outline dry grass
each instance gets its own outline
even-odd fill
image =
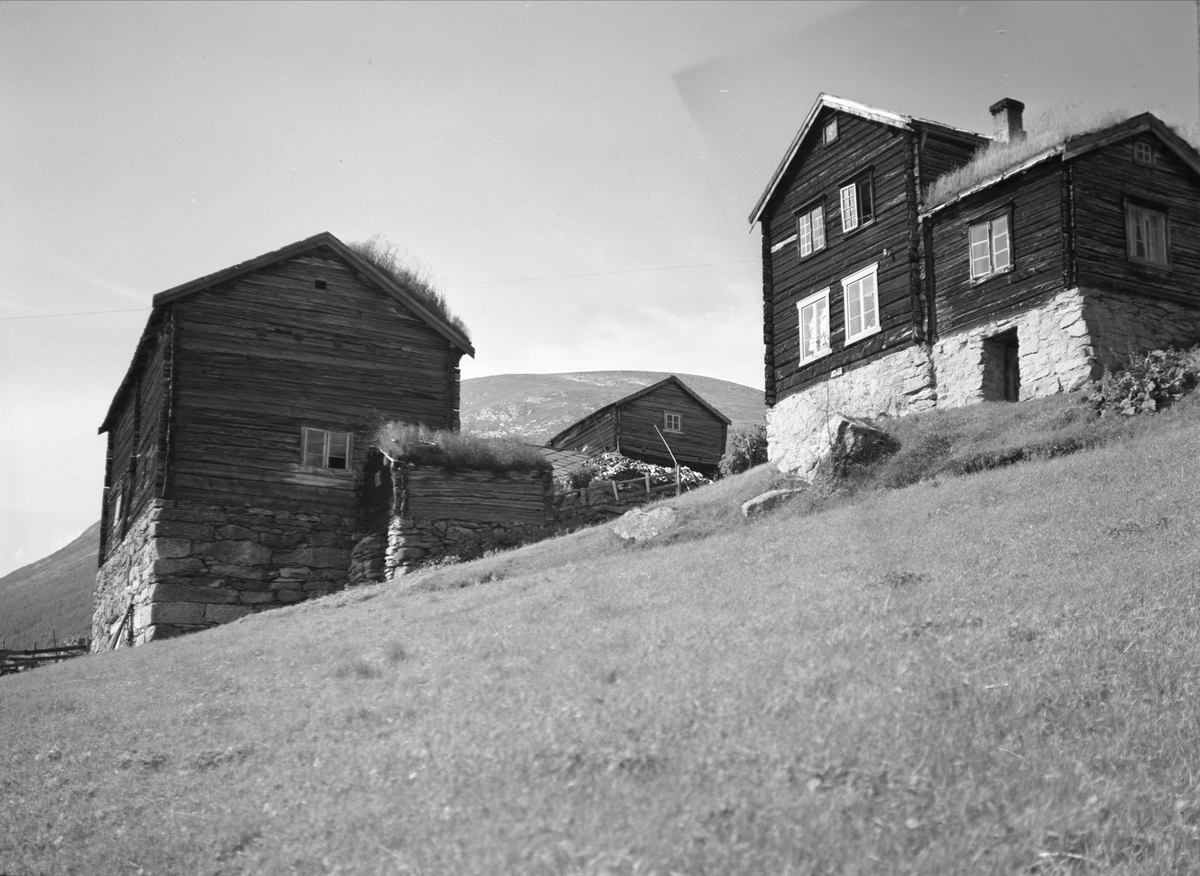
[[[438,465],[451,470],[481,470],[502,473],[513,471],[552,471],[552,464],[536,449],[514,438],[499,438],[446,430],[434,429],[421,425],[396,421],[382,424],[375,434],[374,444],[394,460],[429,465]]]
[[[689,541],[629,550],[602,527],[494,557],[257,616],[205,633],[0,680],[0,872],[28,873],[839,874],[1191,873],[1200,869],[1200,481],[1200,423],[1183,407],[1093,451],[871,493],[816,514],[794,504],[758,522],[737,522],[736,503],[770,481],[762,468],[670,501],[697,532]]]
[[[394,280],[421,304],[459,331],[463,336],[469,339],[469,333],[464,322],[452,312],[439,284],[430,268],[409,251],[378,234],[365,241],[350,243],[349,247]]]
[[[1110,111],[1102,113],[1086,113],[1073,104],[1065,104],[1051,109],[1034,119],[1028,126],[1026,138],[1005,143],[993,142],[979,151],[971,162],[938,178],[928,188],[925,199],[927,208],[935,206],[993,176],[1018,165],[1034,156],[1071,138],[1117,124],[1129,116],[1124,111]]]

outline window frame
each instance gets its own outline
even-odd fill
[[[334,472],[351,472],[353,464],[353,433],[322,429],[318,427],[302,426],[301,431],[300,468],[311,471]],[[332,439],[336,436],[345,436],[345,446],[344,467],[334,467],[330,465]],[[310,433],[319,433],[321,437],[321,465],[313,465],[308,462],[310,439]]]
[[[830,355],[832,351],[830,321],[830,300],[831,287],[826,287],[801,300],[797,305],[798,323],[799,365],[803,367],[824,357]],[[816,351],[811,354],[806,354],[805,323],[804,312],[806,308],[816,304],[822,300],[824,304],[824,321],[823,346],[819,343]],[[819,328],[817,334],[818,342],[823,338]]]
[[[796,244],[800,259],[808,258],[824,250],[828,244],[828,237],[823,198],[808,204],[796,212]],[[812,242],[815,235],[813,231],[815,225],[812,220],[813,215],[819,215],[820,233],[821,241],[820,246],[814,246]],[[804,252],[804,244],[805,234],[801,225],[804,220],[809,220],[809,252]]]
[[[663,410],[663,431],[678,434],[683,433],[682,420],[682,414],[678,412]],[[674,420],[674,426],[672,426],[672,420]]]
[[[1124,204],[1127,259],[1135,264],[1167,271],[1171,267],[1170,252],[1170,214],[1167,209],[1126,197]],[[1162,261],[1155,259],[1152,253],[1144,257],[1135,254],[1136,244],[1134,233],[1136,225],[1135,212],[1140,213],[1145,217],[1157,216],[1162,218]],[[1147,243],[1148,254],[1152,242],[1148,238]]]
[[[979,283],[998,275],[1009,273],[1015,269],[1015,259],[1013,241],[1013,233],[1012,208],[1007,208],[1002,211],[984,215],[968,222],[968,268],[972,283]],[[976,273],[976,265],[974,231],[987,226],[987,249],[988,269],[980,273]],[[1005,254],[1007,258],[1007,264],[997,268],[994,224],[1002,220],[1005,225]]]
[[[881,331],[881,325],[879,299],[878,268],[879,262],[870,265],[843,278],[841,282],[843,301],[844,331],[845,339],[843,345],[847,346]],[[869,276],[872,278],[874,326],[862,329],[856,333],[852,333],[851,326],[850,304],[851,300],[849,287],[862,281]],[[860,319],[862,314],[860,293]],[[860,320],[865,324],[866,320]]]
[[[822,133],[824,145],[829,145],[836,141],[840,134],[838,116],[835,114],[824,123]]]
[[[868,169],[859,173],[838,187],[839,217],[843,234],[848,234],[872,224],[875,220],[875,203],[873,181],[873,169]],[[848,212],[847,214],[848,193],[852,200],[852,224],[847,224]],[[864,214],[862,206],[865,201],[870,211]]]
[[[1156,151],[1153,143],[1145,140],[1133,140],[1133,159],[1134,163],[1145,166],[1154,166],[1156,163]],[[1139,149],[1144,149],[1146,154],[1139,154]]]

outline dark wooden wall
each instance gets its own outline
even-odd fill
[[[923,191],[939,177],[968,163],[978,149],[978,145],[964,139],[954,138],[934,130],[921,129],[918,135],[919,152],[920,184]]]
[[[664,411],[679,413],[682,418],[682,433],[662,432],[679,462],[693,468],[711,469],[718,464],[724,451],[726,435],[726,424],[675,384],[668,385],[619,405],[620,451],[626,456],[667,465],[671,464],[670,456],[655,428],[663,429]]]
[[[1200,305],[1200,184],[1190,170],[1155,138],[1145,137],[1146,142],[1154,142],[1158,158],[1152,167],[1133,162],[1133,144],[1137,138],[1129,138],[1072,159],[1072,184],[1076,224],[1077,283],[1084,288],[1137,293],[1194,306]],[[1169,217],[1169,270],[1137,263],[1127,258],[1124,196],[1132,196],[1145,205],[1165,209]]]
[[[1063,289],[1064,270],[1062,224],[1063,204],[1062,161],[1056,157],[1021,174],[945,208],[927,217],[932,244],[936,334],[940,335],[1010,315]],[[1014,269],[977,281],[970,280],[969,227],[1005,208],[1011,211],[1010,242]]]
[[[770,294],[769,312],[764,314],[766,340],[772,351],[766,356],[774,371],[767,375],[767,397],[771,404],[827,376],[832,369],[847,367],[911,340],[916,307],[913,268],[916,230],[910,212],[916,198],[912,133],[858,117],[839,113],[839,139],[825,146],[819,132],[829,114],[828,110],[815,121],[814,132],[803,145],[762,216],[764,235],[773,245],[796,234],[796,212],[818,198],[824,198],[827,244],[825,250],[800,260],[798,243],[790,243],[773,254],[765,245],[764,291]],[[881,332],[846,346],[841,278],[877,262]],[[798,301],[827,286],[831,287],[830,302],[831,354],[800,369]],[[869,167],[874,173],[874,222],[847,234],[842,232],[838,187]]]
[[[227,504],[244,502],[265,507],[354,515],[354,475],[364,461],[370,436],[381,419],[399,419],[441,428],[457,426],[457,352],[444,338],[328,250],[318,250],[247,274],[223,286],[200,291],[174,302],[176,393],[166,491],[168,498]],[[353,464],[348,472],[303,470],[300,464],[301,430],[303,426],[354,433]]]
[[[548,445],[554,448],[564,450],[577,450],[591,452],[617,450],[617,439],[615,409],[610,406],[574,424],[555,437]]]

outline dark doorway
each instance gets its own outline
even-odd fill
[[[1019,349],[1018,338],[1016,328],[983,340],[983,371],[982,390],[984,400],[1017,402],[1020,397]]]

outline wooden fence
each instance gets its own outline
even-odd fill
[[[90,648],[89,642],[80,644],[17,651],[13,650],[0,650],[0,676],[21,672],[51,663],[55,663],[87,654]]]

